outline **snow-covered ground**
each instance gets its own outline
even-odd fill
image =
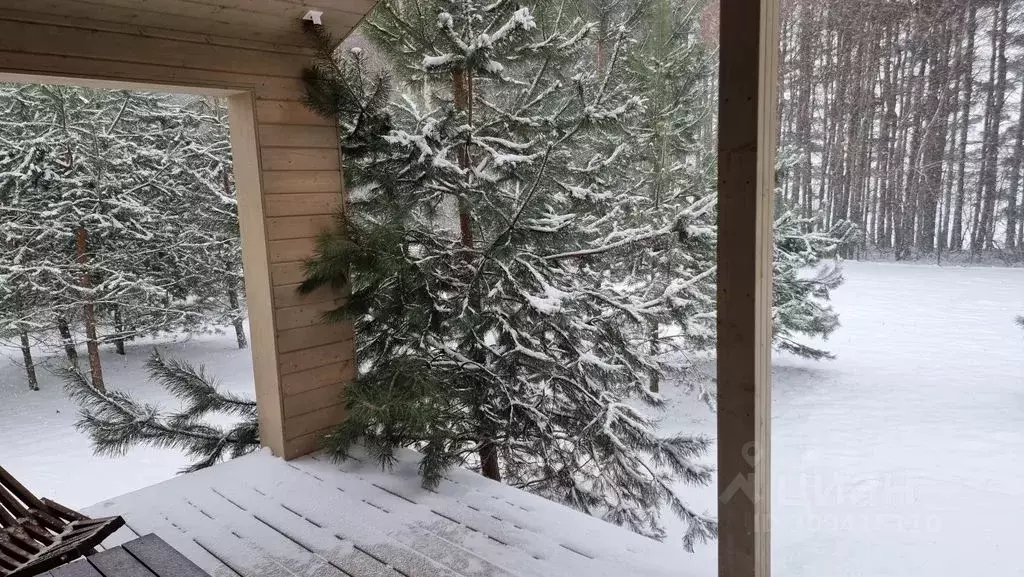
[[[843,325],[826,345],[838,359],[818,363],[780,355],[774,360],[773,445],[773,573],[786,577],[905,576],[959,577],[979,570],[994,577],[1022,575],[1016,538],[1024,510],[1024,332],[1012,322],[1015,315],[1024,314],[1024,269],[846,263],[847,283],[833,294]],[[43,370],[42,392],[25,392],[19,366],[0,358],[0,462],[40,493],[82,506],[166,479],[185,463],[178,454],[139,448],[120,460],[92,457],[86,439],[72,428],[77,409],[64,398],[56,379]],[[159,346],[166,355],[206,364],[232,391],[252,390],[249,352],[235,350],[233,337],[226,334]],[[145,381],[141,367],[153,344],[135,344],[125,359],[109,353],[104,360],[108,383],[148,399],[159,399],[161,391]],[[671,403],[662,423],[665,430],[714,432],[714,417],[706,407],[669,385],[662,388]],[[714,575],[715,545],[699,547],[684,575]],[[684,489],[692,504],[714,510],[714,488]]]
[[[168,479],[189,463],[183,456],[171,450],[148,448],[134,448],[124,458],[93,456],[87,436],[73,428],[79,412],[78,406],[64,395],[63,381],[51,372],[63,357],[37,358],[40,392],[28,391],[18,349],[0,347],[0,464],[39,495],[55,498],[68,506],[80,508]],[[140,400],[176,407],[163,389],[146,378],[145,363],[156,346],[166,358],[175,358],[206,367],[225,389],[252,395],[253,387],[251,358],[248,350],[238,350],[234,333],[201,335],[178,342],[144,340],[128,344],[123,357],[106,348],[101,352],[106,387],[127,392]]]
[[[814,362],[778,355],[773,361],[773,574],[788,577],[877,577],[917,575],[949,577],[973,574],[979,570],[993,577],[1024,575],[1017,542],[1024,511],[1024,332],[1013,319],[1024,312],[1024,269],[967,268],[849,262],[843,265],[847,282],[832,295],[843,325],[825,345],[838,357],[832,361]],[[695,424],[713,435],[714,419],[709,411],[702,412],[677,394],[662,426],[669,430],[693,430]],[[715,548],[697,550],[694,575],[715,575]],[[690,491],[691,501],[714,508],[714,491]]]

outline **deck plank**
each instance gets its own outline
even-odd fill
[[[456,574],[471,577],[509,577],[516,574],[492,559],[488,559],[462,547],[459,543],[447,541],[427,531],[408,524],[401,518],[354,496],[325,485],[314,478],[289,468],[278,470],[272,481],[267,476],[251,477],[255,489],[280,499],[281,504],[337,532],[339,536],[352,541],[369,553],[416,577],[430,568],[422,565],[424,557]],[[325,516],[324,511],[338,511],[335,515]]]
[[[84,559],[57,568],[52,570],[47,574],[52,577],[102,577],[104,576]]]
[[[87,558],[88,562],[104,577],[156,577],[149,569],[120,546],[94,554]]]
[[[125,543],[121,546],[136,559],[148,568],[158,577],[210,577],[203,570],[154,534],[148,534],[140,538]]]
[[[271,526],[277,531],[346,572],[359,577],[400,577],[399,573],[380,560],[369,555],[351,541],[339,538],[330,528],[283,507],[280,503],[249,488],[248,487],[220,487],[218,494],[241,507],[254,517]],[[437,575],[446,577],[453,574],[439,570]]]

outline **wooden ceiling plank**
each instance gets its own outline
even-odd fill
[[[331,0],[310,0],[300,3],[295,3],[284,0],[170,0],[213,6],[223,9],[238,9],[267,14],[292,14],[299,13],[300,17],[308,8],[323,11],[326,25],[344,25],[351,26],[357,23],[366,14],[367,10],[357,7],[365,3],[357,3],[339,2]]]
[[[277,10],[255,11],[250,7],[259,3],[255,0],[245,3],[246,8],[239,8],[208,3],[198,0],[101,0],[107,5],[131,9],[143,9],[147,11],[189,17],[198,20],[205,20],[219,23],[237,28],[249,26],[281,31],[285,33],[301,35],[301,18],[306,10],[301,6],[296,6],[285,3]],[[338,11],[324,10],[327,23],[333,29],[350,28],[359,22],[361,15]],[[76,0],[64,0],[71,2]]]
[[[38,4],[33,4],[32,11],[0,9],[0,19],[47,24],[58,24],[75,28],[100,30],[199,43],[296,54],[307,54],[311,52],[308,39],[298,31],[289,38],[280,31],[238,27],[181,16],[113,7],[82,0],[71,3],[60,0],[37,0]]]
[[[31,54],[74,55],[80,58],[160,65],[165,66],[273,76],[293,77],[308,64],[308,57],[301,55],[277,54],[271,57],[257,51],[227,47],[213,47],[194,43],[163,39],[150,39],[142,50],[136,36],[120,33],[77,29],[65,26],[47,25],[0,20],[0,44],[9,51]]]

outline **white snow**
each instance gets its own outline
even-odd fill
[[[838,356],[834,361],[812,362],[781,355],[774,359],[773,428],[773,571],[786,577],[901,576],[961,577],[982,568],[991,577],[1021,575],[1016,539],[1024,508],[1024,357],[1024,331],[1012,321],[1024,312],[1024,269],[844,263],[847,282],[832,295],[843,325],[824,346]],[[0,462],[38,492],[79,507],[147,486],[172,476],[186,461],[173,453],[138,448],[121,460],[92,457],[85,438],[71,428],[76,411],[52,375],[42,370],[42,392],[25,391],[19,366],[0,358]],[[233,336],[225,335],[160,346],[166,354],[204,363],[232,391],[252,390],[249,352],[235,350]],[[686,386],[665,384],[661,390],[670,403],[662,423],[663,430],[714,433],[714,416],[708,408],[686,394]],[[131,345],[126,360],[106,353],[107,381],[149,400],[161,397],[158,388],[146,382],[140,369],[151,346]],[[711,543],[685,559],[680,575],[714,576],[716,547]],[[682,488],[681,493],[696,510],[715,510],[715,488]],[[672,543],[677,543],[683,529],[667,515]],[[2,352],[16,360],[16,349]]]

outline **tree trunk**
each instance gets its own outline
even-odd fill
[[[247,349],[248,343],[244,330],[243,321],[238,294],[234,287],[230,287],[227,292],[229,300],[229,304],[233,314],[232,322],[236,335],[237,344],[239,349]]]
[[[120,305],[114,305],[113,310],[113,318],[115,333],[114,341],[116,353],[120,355],[126,355],[124,333],[124,329]]]
[[[72,367],[78,367],[78,356],[74,341],[67,319],[62,316],[56,316],[56,323],[68,361]]]
[[[1007,222],[1005,233],[1004,248],[1010,253],[1015,252],[1018,241],[1023,239],[1019,239],[1017,235],[1018,217],[1018,210],[1017,197],[1020,186],[1022,163],[1024,159],[1024,97],[1021,97],[1014,142],[1013,155],[1011,159],[1009,190],[1008,188],[1006,216]],[[1024,79],[1022,79],[1022,90],[1024,90]]]
[[[972,253],[977,254],[986,249],[992,248],[991,239],[994,229],[994,212],[997,192],[1000,125],[1002,108],[1005,97],[1006,63],[1005,47],[1006,41],[1007,0],[1000,0],[993,20],[988,90],[986,96],[985,127],[984,125],[980,191],[975,206],[972,236]]]
[[[457,109],[465,111],[468,117],[468,123],[472,126],[472,97],[473,83],[472,76],[464,70],[457,69],[452,71],[453,93],[454,102]],[[501,482],[500,466],[497,449],[489,435],[485,434],[480,441],[479,455],[481,460],[481,472],[485,477]],[[458,203],[461,243],[465,248],[472,249],[475,245],[472,224],[472,208],[468,198],[461,194]],[[459,145],[457,151],[460,168],[467,170],[471,167],[470,150],[467,142]],[[482,298],[475,290],[470,296],[470,304],[479,310],[482,306]],[[484,361],[482,352],[477,349],[473,351],[474,360],[480,362]]]
[[[33,391],[39,391],[39,386],[36,371],[32,356],[28,331],[23,328],[19,330],[20,343],[29,389]]]
[[[971,5],[968,12],[966,38],[966,45],[961,62],[962,66],[962,75],[963,94],[960,113],[961,121],[960,127],[956,193],[953,209],[953,221],[950,237],[950,249],[955,250],[962,250],[965,236],[963,224],[966,190],[965,186],[967,155],[967,148],[970,120],[971,103],[973,88],[973,64],[975,53],[975,37],[977,28],[976,7]]]
[[[92,295],[88,294],[84,299],[83,312],[87,341],[86,340],[90,369],[90,374],[93,386],[100,391],[105,391],[105,386],[103,378],[97,332],[95,308]],[[92,288],[91,281],[85,267],[88,263],[88,234],[84,226],[79,226],[76,232],[76,250],[77,262],[82,268],[80,280],[80,286],[88,293]]]

